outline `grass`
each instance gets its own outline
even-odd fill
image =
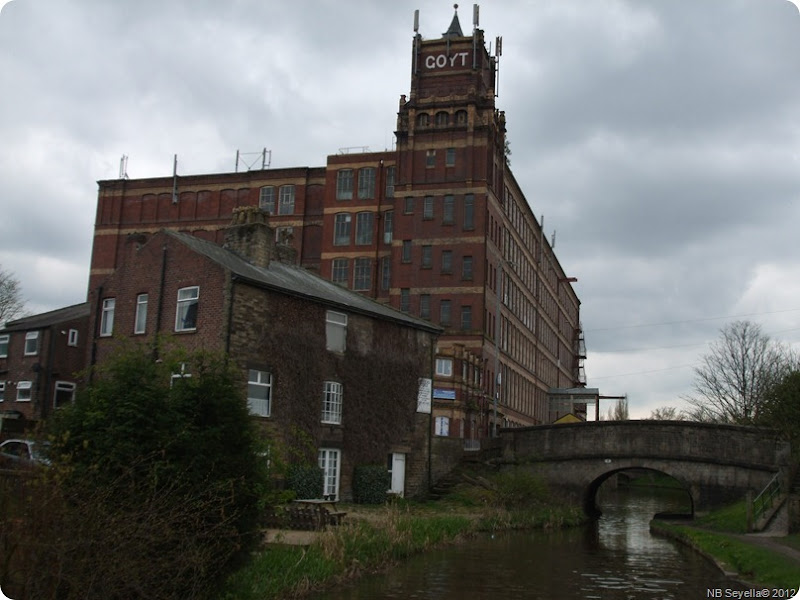
[[[696,520],[698,526],[715,531],[742,534],[747,533],[747,506],[745,501],[741,501],[712,512]]]
[[[251,561],[228,579],[223,600],[263,600],[299,598],[312,591],[324,588],[367,572],[376,572],[416,554],[470,537],[481,531],[528,528],[553,528],[579,524],[586,520],[579,508],[552,499],[537,479],[529,476],[512,475],[493,478],[488,487],[461,486],[444,501],[420,503],[398,500],[381,507],[347,506],[348,517],[345,523],[320,534],[315,542],[305,548],[294,546],[269,546],[254,555]]]
[[[800,581],[800,566],[794,561],[770,549],[761,547],[717,531],[711,531],[659,522],[656,528],[687,542],[704,553],[713,557],[728,570],[734,571],[752,583],[777,588],[794,588]]]

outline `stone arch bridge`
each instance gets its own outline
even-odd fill
[[[633,469],[646,469],[660,472],[675,478],[691,496],[694,514],[703,514],[717,507],[743,498],[748,491],[758,494],[788,462],[790,454],[789,444],[779,439],[775,431],[758,428],[677,421],[606,421],[551,425],[501,430],[503,465],[514,464],[528,468],[542,476],[554,491],[559,491],[582,504],[589,515],[596,513],[595,496],[601,484],[616,473]]]

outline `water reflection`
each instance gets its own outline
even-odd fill
[[[365,578],[351,587],[314,597],[327,600],[410,599],[517,598],[551,600],[599,599],[608,600],[650,598],[658,600],[705,598],[707,589],[717,587],[736,589],[715,567],[697,554],[669,540],[653,536],[649,532],[649,521],[655,513],[667,510],[682,510],[679,504],[685,501],[685,494],[604,490],[598,503],[603,513],[599,520],[586,527],[554,532],[530,532],[481,537],[466,544],[423,555],[378,576]]]

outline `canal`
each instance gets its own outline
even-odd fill
[[[565,600],[590,599],[614,600],[643,599],[660,600],[706,598],[708,588],[740,589],[735,583],[725,578],[712,563],[677,542],[650,534],[649,521],[658,512],[688,512],[688,496],[681,490],[651,489],[616,489],[605,484],[599,493],[597,505],[603,512],[602,516],[585,527],[553,532],[540,531],[482,536],[460,545],[421,555],[382,574],[361,579],[350,586],[314,596],[315,600],[348,600],[411,599],[461,600],[469,598]]]

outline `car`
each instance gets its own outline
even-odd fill
[[[46,455],[49,446],[49,442],[43,442],[27,439],[10,439],[0,443],[0,466],[9,468],[34,466],[41,465],[49,465],[50,462]]]

